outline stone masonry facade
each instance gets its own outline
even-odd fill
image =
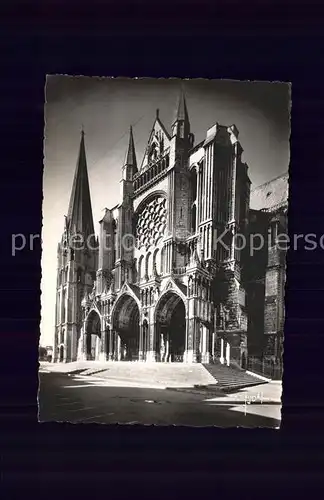
[[[237,234],[243,235],[248,242],[252,232],[276,235],[286,227],[287,189],[280,199],[263,202],[264,189],[251,190],[247,164],[242,161],[242,148],[238,139],[239,133],[235,125],[224,126],[217,123],[206,132],[205,140],[195,145],[185,98],[182,92],[170,130],[161,122],[157,111],[141,165],[137,164],[132,127],[130,132],[125,164],[121,165],[120,204],[105,211],[98,237],[94,231],[86,158],[84,133],[82,133],[79,154],[70,203],[58,252],[55,334],[53,361],[67,362],[78,360],[126,360],[154,362],[214,362],[243,364],[249,354],[261,354],[276,360],[281,357],[284,319],[285,253],[270,243],[251,256],[249,245],[241,250],[235,243]],[[251,207],[252,199],[260,205],[256,210]]]

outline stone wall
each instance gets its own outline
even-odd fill
[[[190,220],[190,202],[191,188],[189,180],[189,176],[182,172],[176,172],[175,179],[175,205],[174,209],[175,235],[178,238],[184,239],[189,236]]]
[[[265,334],[276,333],[278,330],[278,309],[279,305],[278,300],[279,286],[280,270],[279,266],[274,268],[269,268],[266,273],[265,298],[265,311],[264,330]]]

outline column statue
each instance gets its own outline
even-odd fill
[[[160,336],[160,350],[161,362],[164,362],[165,360],[165,347],[164,336],[162,333]]]
[[[223,311],[224,309],[224,329],[227,329],[229,324],[229,309],[224,306]]]
[[[167,332],[166,336],[165,347],[165,360],[166,362],[170,361],[169,357],[170,349],[170,344],[169,335]]]

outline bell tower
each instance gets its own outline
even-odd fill
[[[190,130],[190,124],[185,95],[183,89],[181,88],[174,119],[172,123],[172,135],[170,143],[170,162],[173,166],[173,170],[169,177],[169,229],[173,238],[184,241],[188,235],[190,230],[190,212],[191,202],[190,198],[191,194],[188,166],[189,152],[193,145],[194,137]],[[175,265],[178,266],[184,265],[184,259],[181,255],[177,255]]]
[[[57,256],[58,262],[57,273],[56,308],[53,361],[66,362],[75,361],[77,357],[77,347],[82,325],[81,308],[81,303],[84,293],[92,288],[93,281],[95,277],[95,271],[97,267],[97,252],[98,242],[95,236],[90,194],[85,147],[84,133],[82,130],[77,164],[72,189],[68,211],[65,221],[64,229],[61,241],[58,246]]]
[[[122,284],[126,281],[131,279],[134,254],[134,243],[132,238],[133,232],[133,216],[134,212],[133,207],[134,179],[134,175],[138,172],[132,126],[130,127],[128,147],[124,164],[122,168],[122,178],[120,182],[121,190],[121,197],[122,201],[119,209],[117,230],[116,267],[116,286],[117,290],[121,288]]]

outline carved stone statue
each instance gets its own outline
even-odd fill
[[[225,322],[224,309],[222,304],[220,304],[219,307],[219,325],[221,330],[224,330],[225,328]]]
[[[165,354],[165,348],[164,337],[162,333],[160,336],[160,358],[161,362],[164,362]]]
[[[198,282],[196,277],[194,277],[192,282],[193,288],[193,294],[196,295],[197,295],[198,289]]]
[[[189,296],[191,296],[193,292],[193,281],[191,275],[189,278],[188,286],[189,292]]]
[[[202,292],[203,300],[206,300],[207,295],[205,285],[203,285],[202,288]]]
[[[148,338],[148,324],[146,320],[143,323],[143,337],[144,343],[146,343],[147,346]]]
[[[110,289],[113,293],[115,289],[115,277],[113,273],[111,274],[110,285]]]
[[[229,309],[224,306],[223,308],[224,316],[224,324],[225,330],[228,326],[229,322]]]

